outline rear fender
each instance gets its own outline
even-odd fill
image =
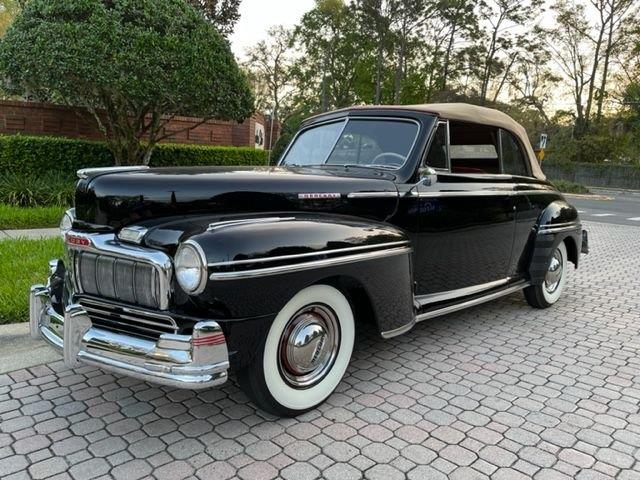
[[[541,284],[544,280],[551,257],[559,244],[565,242],[569,259],[577,269],[579,263],[580,247],[582,243],[580,218],[577,211],[574,207],[563,200],[557,200],[547,206],[538,219],[535,229],[534,246],[528,270],[531,283],[535,285]]]

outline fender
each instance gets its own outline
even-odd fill
[[[569,259],[578,269],[580,251],[582,243],[581,224],[577,210],[563,199],[552,202],[544,209],[537,221],[534,233],[534,245],[528,270],[531,283],[535,285],[540,284],[544,281],[551,255],[560,243],[565,240]]]
[[[309,214],[296,212],[220,220],[210,224],[204,232],[193,235],[187,241],[198,246],[207,264],[208,281],[201,294],[190,298],[208,311],[224,312],[221,325],[238,330],[248,318],[273,319],[279,310],[301,289],[317,283],[328,283],[342,290],[352,302],[356,316],[373,319],[380,334],[412,325],[414,320],[413,294],[412,247],[408,236],[401,230],[388,224],[351,217],[327,214]]]

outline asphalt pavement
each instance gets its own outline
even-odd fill
[[[599,189],[591,188],[590,190],[594,195],[587,196],[577,195],[565,195],[568,201],[578,209],[580,216],[583,221],[594,221],[611,224],[636,226],[640,226],[640,191]]]

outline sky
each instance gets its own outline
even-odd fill
[[[241,17],[235,27],[234,34],[230,37],[232,49],[236,56],[241,59],[245,57],[245,50],[267,37],[267,32],[270,27],[278,25],[290,27],[298,23],[303,14],[313,8],[315,0],[242,0],[240,7]]]

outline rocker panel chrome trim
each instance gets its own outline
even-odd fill
[[[386,331],[380,332],[380,334],[383,339],[387,339],[404,334],[413,328],[415,324],[415,321],[412,321],[395,329]]]
[[[409,246],[396,248],[380,250],[333,258],[312,261],[289,265],[242,271],[224,272],[215,272],[210,275],[210,280],[234,280],[274,275],[289,273],[311,269],[357,262],[383,257],[393,256],[407,254],[413,250]]]
[[[423,321],[432,318],[451,313],[470,307],[478,305],[510,294],[520,290],[530,285],[529,282],[523,281],[500,291],[491,293],[484,296],[472,299],[458,304],[452,305],[439,309],[416,315],[416,322]]]
[[[416,295],[415,299],[420,308],[421,307],[434,303],[453,299],[470,295],[495,288],[507,284],[510,280],[510,277],[486,283],[462,288],[458,289],[417,296]]]

